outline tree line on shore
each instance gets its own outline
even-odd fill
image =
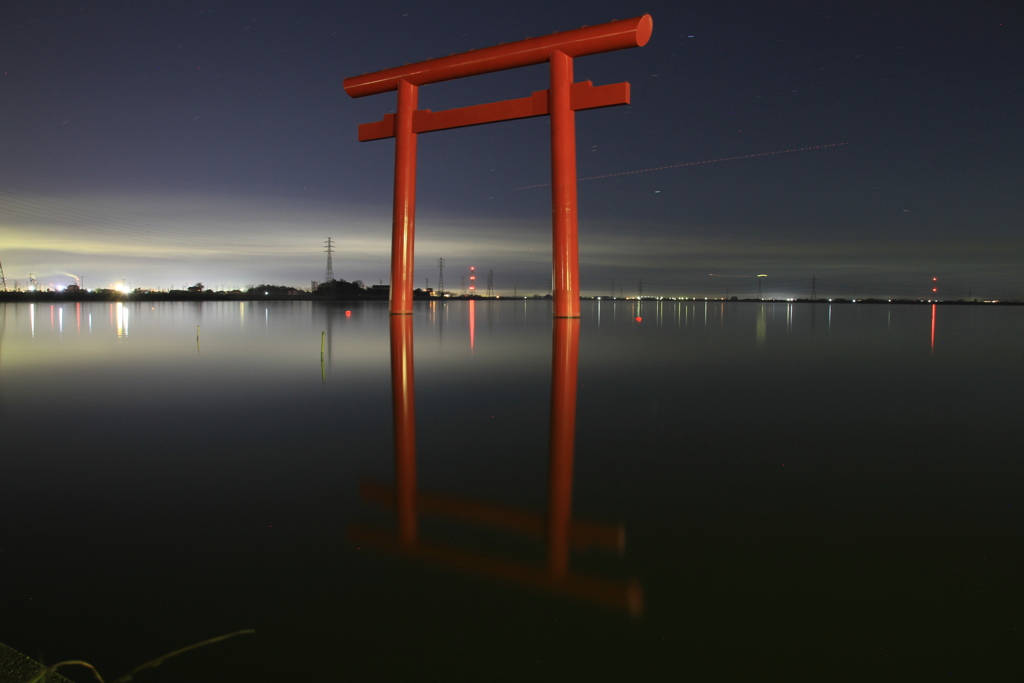
[[[350,282],[342,279],[327,282],[313,283],[311,288],[307,290],[285,285],[262,284],[241,289],[225,290],[210,289],[200,282],[183,289],[156,290],[141,288],[130,290],[123,288],[99,288],[87,291],[74,284],[60,290],[53,289],[28,291],[0,291],[0,301],[103,301],[136,300],[156,301],[163,300],[236,300],[259,299],[326,299],[349,300],[387,300],[390,288],[385,285],[367,286],[361,281]],[[429,298],[433,293],[428,290],[415,289],[414,298]]]

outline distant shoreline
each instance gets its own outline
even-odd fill
[[[0,292],[0,303],[163,302],[285,301],[348,302],[388,302],[387,296],[331,297],[305,292],[291,294],[234,292],[205,291],[201,292],[132,292],[127,294],[107,291],[91,292],[36,291],[32,292]],[[841,298],[823,299],[790,299],[722,298],[644,297],[638,300],[646,304],[668,301],[689,302],[746,303],[856,304],[943,305],[1024,305],[1024,300],[962,300],[882,299],[849,299]],[[415,296],[414,301],[466,301],[470,300],[491,301],[550,301],[551,295],[542,295],[507,297],[488,297],[475,295],[442,297],[426,296]],[[580,297],[584,301],[637,302],[637,297]]]

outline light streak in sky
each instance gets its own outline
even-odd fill
[[[736,156],[671,165],[621,172],[578,178],[577,181],[581,181],[621,176],[692,166],[735,160],[811,150],[847,145],[849,143],[841,142],[822,145],[812,146]],[[543,183],[513,188],[515,190],[521,190],[547,186],[551,183]]]

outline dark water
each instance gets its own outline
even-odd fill
[[[0,479],[0,641],[40,660],[87,659],[109,680],[158,654],[242,627],[258,632],[185,654],[139,676],[151,681],[448,680],[744,680],[1011,679],[1023,676],[1024,420],[1024,308],[695,302],[585,303],[581,322],[560,328],[546,302],[422,304],[403,330],[382,306],[297,303],[0,305],[0,411],[3,463]]]

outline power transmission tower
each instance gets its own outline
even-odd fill
[[[492,298],[494,297],[493,282],[493,268],[489,272],[487,282],[487,296]]]
[[[0,262],[0,281],[2,281],[2,286],[4,292],[8,291],[7,286],[6,279],[4,275],[2,266],[2,262]]]
[[[438,261],[439,272],[438,285],[438,296],[443,296],[444,292],[444,281],[443,277],[444,265],[444,258],[439,258]]]
[[[762,300],[762,287],[760,278],[758,278],[757,282],[758,286],[758,290],[757,295],[758,300]]]
[[[815,302],[817,298],[816,291],[816,276],[812,275],[812,279],[811,300]]]
[[[641,278],[638,282],[638,298],[642,298],[643,296],[643,282]]]
[[[325,277],[324,279],[326,283],[332,283],[334,279],[332,260],[332,255],[334,248],[332,238],[328,237],[326,241],[326,246],[325,250],[327,254]]]

